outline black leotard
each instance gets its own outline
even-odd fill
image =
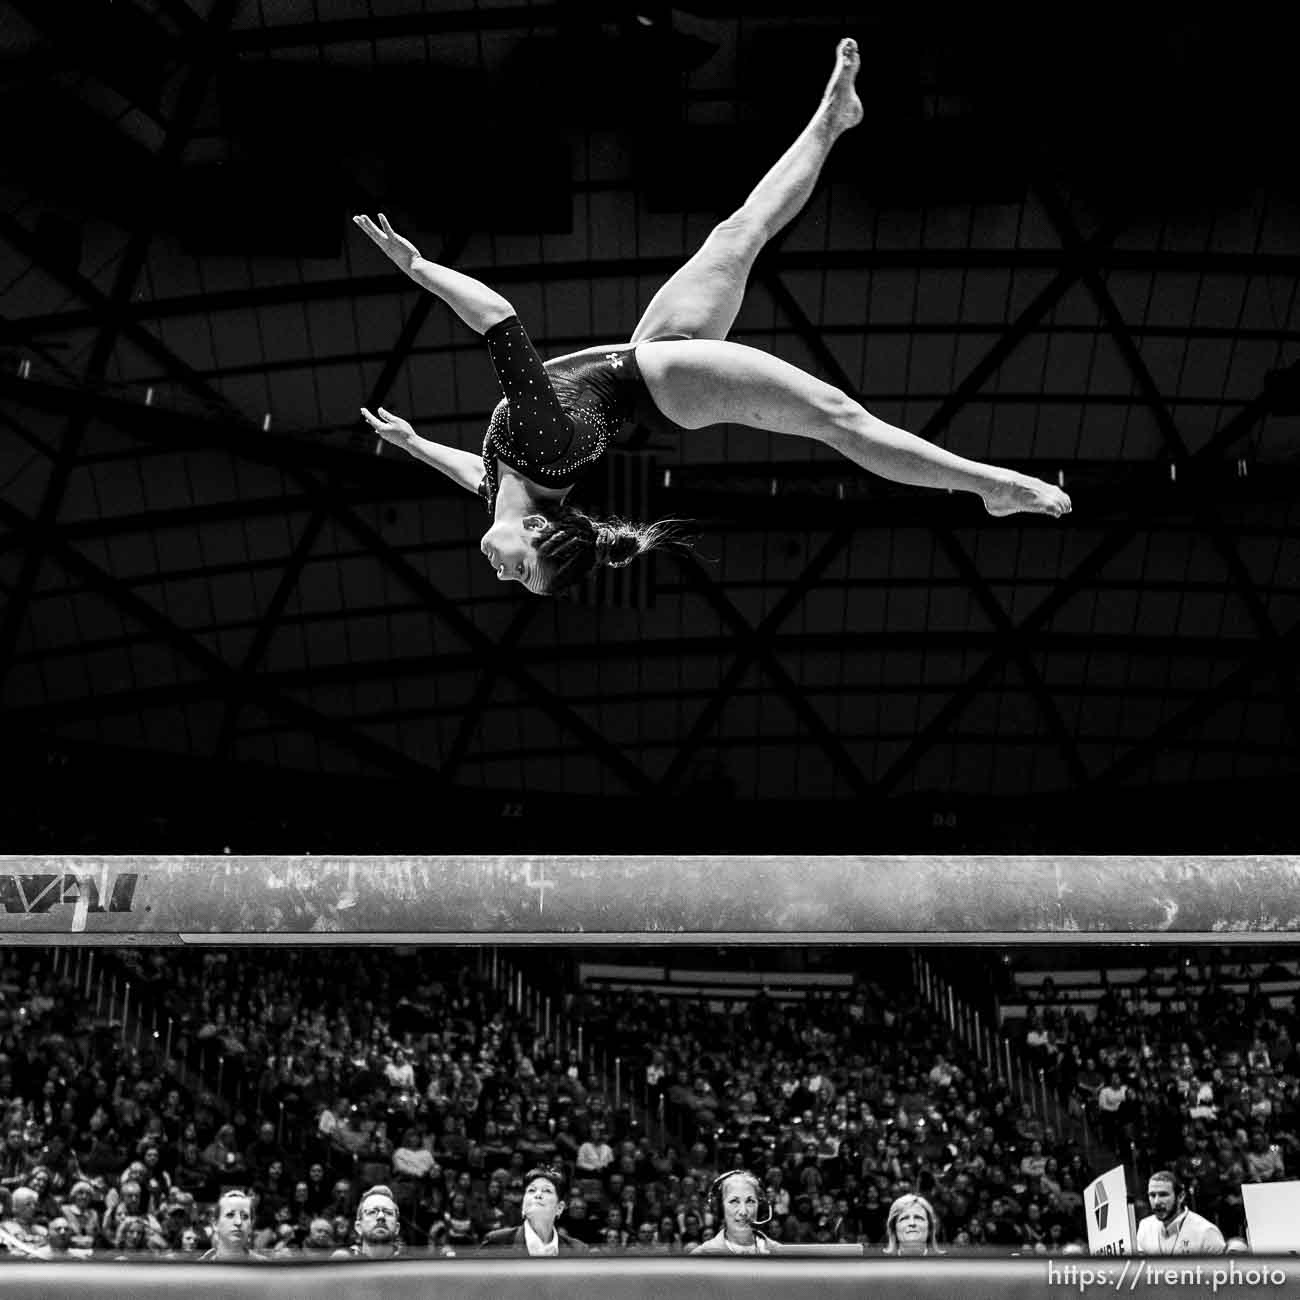
[[[600,457],[625,425],[635,422],[659,428],[672,425],[655,408],[638,368],[632,344],[590,349],[543,364],[516,315],[490,328],[484,336],[504,396],[492,414],[483,442],[484,478],[477,488],[489,512],[494,511],[499,482],[497,459],[544,487],[566,487]]]

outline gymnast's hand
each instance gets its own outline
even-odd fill
[[[379,213],[379,228],[365,215],[354,216],[353,221],[401,270],[409,275],[414,261],[420,257],[419,250],[413,243],[397,233],[393,228],[384,214]]]
[[[365,408],[361,408],[361,413],[374,431],[383,439],[405,450],[410,450],[417,437],[412,425],[404,419],[388,411],[382,407],[378,407],[378,417]]]

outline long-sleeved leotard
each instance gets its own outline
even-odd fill
[[[593,348],[543,364],[516,315],[490,328],[484,336],[504,396],[492,414],[483,442],[484,478],[477,489],[489,511],[493,511],[499,486],[498,459],[544,487],[566,487],[601,457],[623,427],[632,422],[660,428],[671,426],[653,405],[638,368],[633,345]]]

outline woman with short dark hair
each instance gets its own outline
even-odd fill
[[[523,1223],[516,1228],[506,1227],[487,1233],[480,1244],[481,1250],[494,1250],[537,1257],[586,1252],[587,1246],[557,1226],[557,1221],[564,1212],[567,1181],[560,1170],[549,1167],[536,1167],[525,1173],[522,1207]]]

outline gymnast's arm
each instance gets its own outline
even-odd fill
[[[360,412],[378,436],[402,449],[415,458],[437,469],[460,486],[476,493],[485,473],[483,460],[480,455],[434,442],[417,435],[409,422],[379,406],[377,415],[362,407]]]
[[[385,215],[380,213],[378,227],[365,215],[354,216],[354,222],[408,277],[446,303],[470,328],[482,336],[494,325],[514,315],[514,309],[508,301],[493,289],[471,277],[423,258],[414,244],[394,231]]]

